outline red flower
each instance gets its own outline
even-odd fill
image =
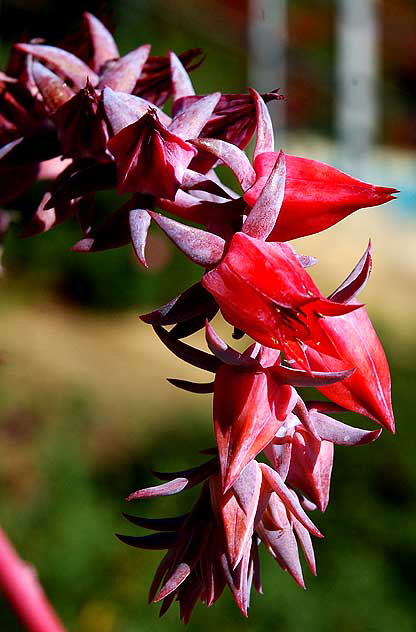
[[[236,233],[232,239],[227,253],[221,262],[215,268],[204,275],[201,283],[215,298],[225,319],[265,346],[282,349],[289,357],[303,358],[300,341],[337,357],[338,353],[322,324],[327,316],[336,316],[355,310],[357,305],[345,305],[331,301],[323,297],[310,277],[299,262],[292,249],[284,243],[270,243],[259,240],[242,233]],[[294,345],[288,346],[287,341],[294,341]]]
[[[128,192],[139,192],[167,198],[174,199],[176,192],[180,185],[185,170],[196,153],[195,149],[181,138],[172,133],[160,123],[155,113],[150,108],[148,113],[143,116],[136,122],[124,128],[109,140],[108,147],[115,157],[118,171],[118,188],[121,193]]]
[[[341,352],[342,361],[311,348],[307,348],[306,355],[311,369],[317,371],[338,371],[346,366],[355,367],[354,373],[348,378],[341,382],[327,386],[318,386],[319,390],[332,401],[344,408],[366,416],[376,421],[384,427],[393,432],[395,428],[391,400],[391,384],[389,368],[384,351],[364,307],[335,319],[325,319],[321,324],[327,335]]]
[[[325,163],[286,154],[286,182],[284,200],[275,226],[269,238],[272,241],[284,241],[319,232],[335,224],[353,212],[361,208],[380,205],[394,198],[395,189],[386,187],[375,186],[356,179]],[[261,193],[275,164],[278,153],[268,151],[257,156],[253,162],[257,177],[254,185],[245,193],[244,200],[252,207]]]
[[[245,465],[256,456],[272,439],[280,426],[296,402],[296,393],[291,386],[277,382],[270,373],[265,371],[245,371],[240,368],[227,365],[222,365],[216,375],[214,397],[214,425],[221,466],[224,491],[228,489],[238,477]]]

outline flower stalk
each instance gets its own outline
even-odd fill
[[[15,551],[11,543],[2,529],[0,529],[0,587],[5,597],[24,627],[30,632],[65,632],[65,629],[49,602],[37,578],[35,569],[21,559]]]

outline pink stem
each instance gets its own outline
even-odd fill
[[[0,527],[0,588],[4,593],[7,600],[13,608],[28,632],[66,632],[48,601],[37,579],[35,570],[19,558],[5,534]]]

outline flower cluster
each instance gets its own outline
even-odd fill
[[[131,244],[140,262],[146,266],[146,239],[153,221],[190,260],[203,268],[200,281],[160,308],[142,317],[167,347],[181,359],[215,374],[214,381],[204,384],[171,379],[173,385],[195,393],[213,393],[213,417],[216,446],[209,461],[187,471],[158,475],[164,483],[132,493],[129,500],[174,494],[201,483],[201,495],[189,513],[175,518],[153,519],[125,516],[136,525],[157,531],[147,536],[119,536],[125,543],[144,548],[167,549],[151,587],[150,600],[162,602],[162,615],[177,598],[182,619],[187,622],[197,600],[213,605],[227,585],[240,609],[246,616],[252,583],[261,592],[258,546],[261,542],[282,567],[303,587],[298,543],[313,574],[315,565],[311,536],[322,537],[306,512],[317,508],[323,512],[328,504],[334,445],[360,445],[374,441],[382,431],[355,429],[333,418],[331,414],[352,411],[366,416],[390,431],[394,431],[389,371],[385,355],[363,305],[355,298],[370,277],[371,245],[348,277],[328,298],[322,295],[306,269],[317,260],[297,253],[287,241],[324,230],[360,208],[378,205],[392,199],[395,189],[367,184],[320,162],[275,151],[272,125],[266,103],[281,98],[279,92],[195,95],[188,72],[200,64],[200,50],[152,57],[147,43],[121,58],[111,35],[95,17],[86,13],[79,50],[73,52],[36,42],[16,44],[5,73],[0,74],[0,169],[5,185],[0,193],[0,202],[7,205],[39,178],[51,182],[23,235],[27,236],[46,231],[73,216],[78,220],[83,237],[72,248],[86,253]],[[243,353],[231,347],[217,335],[210,323],[219,310],[237,339],[247,335],[254,341]],[[129,198],[107,218],[99,217],[93,206],[96,191],[114,189]],[[222,183],[215,170],[217,165],[229,166],[239,184],[238,193]],[[204,327],[209,353],[195,348],[181,340]],[[304,400],[297,388],[313,387],[326,397],[325,401]],[[243,150],[255,135],[252,160]],[[173,105],[169,114],[162,109],[170,97]]]

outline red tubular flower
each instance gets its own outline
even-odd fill
[[[267,243],[242,233],[236,233],[232,239],[227,253],[219,265],[205,274],[202,280],[203,285],[215,298],[225,319],[265,346],[282,349],[289,357],[303,357],[299,340],[330,355],[338,356],[337,350],[322,325],[325,316],[337,316],[357,309],[357,305],[345,305],[325,299],[298,260],[292,249],[284,243]],[[286,341],[294,341],[294,345],[288,346]]]
[[[296,400],[291,386],[278,384],[268,372],[244,371],[237,367],[224,365],[217,371],[214,394],[214,425],[221,466],[224,490],[228,489],[238,477],[245,465],[257,455],[272,439]]]
[[[333,463],[333,443],[329,441],[321,440],[315,438],[307,431],[302,428],[303,432],[295,432],[292,442],[292,450],[289,470],[287,477],[287,482],[292,486],[298,489],[317,505],[321,511],[325,511],[328,504],[332,469]]]
[[[76,95],[59,107],[54,116],[54,120],[57,127],[62,149],[62,155],[66,157],[79,158],[96,158],[100,160],[106,157],[106,146],[108,135],[103,116],[98,112],[99,104],[99,99],[94,89],[87,83],[86,87],[80,90]]]
[[[195,149],[181,138],[173,134],[162,125],[153,111],[150,108],[148,113],[143,116],[137,122],[127,126],[110,139],[108,146],[116,161],[118,172],[118,188],[121,193],[128,192],[138,192],[173,199],[181,183],[185,170],[196,153]]]
[[[394,188],[375,186],[356,179],[324,163],[296,156],[286,155],[286,183],[284,199],[275,227],[269,237],[270,241],[285,241],[319,232],[335,224],[353,212],[361,208],[380,205],[395,198],[392,194],[398,192]],[[261,192],[275,164],[277,155],[274,151],[257,155],[254,161],[254,167],[257,178],[254,185],[245,193],[244,198],[248,205],[253,206]]]
[[[233,485],[249,462],[268,445],[297,404],[298,397],[294,386],[311,386],[323,383],[327,384],[341,380],[350,375],[350,371],[334,373],[308,373],[280,366],[279,351],[262,348],[257,345],[251,346],[242,354],[235,351],[220,339],[207,321],[206,328],[207,341],[211,351],[225,363],[217,370],[214,385],[214,425],[224,493]]]
[[[364,307],[335,319],[325,319],[321,324],[328,337],[340,351],[341,360],[330,356],[308,347],[306,354],[311,369],[318,371],[336,371],[347,365],[355,368],[355,372],[348,378],[342,382],[328,386],[318,386],[319,390],[332,401],[344,408],[366,416],[374,420],[387,429],[394,432],[395,428],[391,400],[391,384],[389,368],[384,351]]]

